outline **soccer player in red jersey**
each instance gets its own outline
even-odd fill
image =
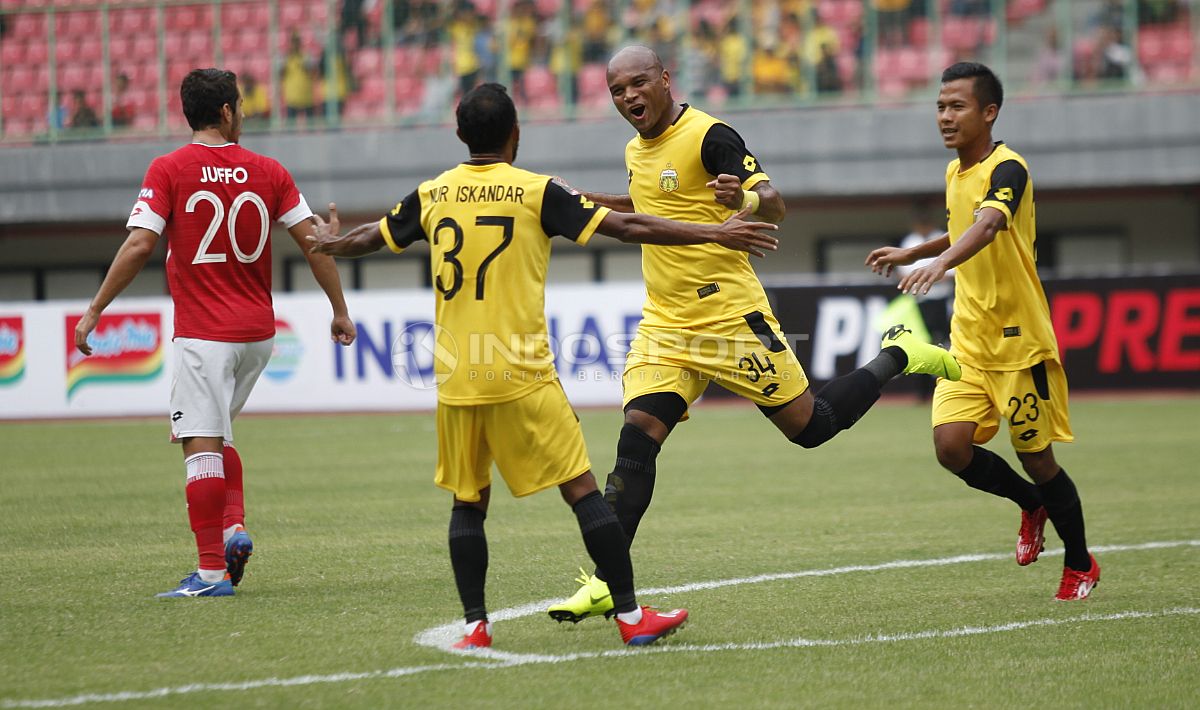
[[[87,340],[105,308],[129,285],[148,260],[160,235],[167,238],[166,272],[174,306],[174,374],[170,398],[172,439],[181,443],[185,459],[188,514],[199,553],[199,568],[162,597],[230,596],[240,581],[253,547],[245,528],[241,460],[233,447],[232,420],[240,411],[271,355],[275,330],[271,291],[270,222],[279,221],[303,249],[313,274],[330,301],[333,312],[331,338],[345,346],[353,342],[357,331],[348,315],[336,266],[330,257],[308,253],[306,240],[318,222],[285,167],[238,145],[243,117],[235,73],[211,68],[193,70],[183,80],[180,91],[184,114],[193,130],[192,142],[151,162],[127,224],[129,234],[75,332],[75,346],[86,355],[92,354]]]

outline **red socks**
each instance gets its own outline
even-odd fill
[[[222,455],[217,453],[201,452],[185,458],[185,465],[187,473],[186,496],[191,527],[195,535],[199,556],[199,570],[225,570],[222,524],[226,498],[226,483]]]
[[[227,529],[236,525],[244,525],[245,514],[243,486],[243,469],[242,462],[238,453],[232,445],[225,443],[223,459],[225,480],[224,495],[223,528]]]

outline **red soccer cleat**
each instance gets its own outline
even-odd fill
[[[1040,554],[1044,549],[1044,528],[1048,515],[1044,507],[1040,507],[1031,513],[1023,510],[1021,516],[1021,525],[1019,530],[1016,551],[1016,560],[1018,565],[1025,566],[1035,562]]]
[[[617,618],[617,624],[623,640],[626,645],[635,646],[648,645],[675,632],[685,624],[688,618],[688,611],[684,609],[676,609],[669,612],[660,612],[648,606],[641,606],[643,615],[641,621],[635,624],[628,624]]]
[[[1084,573],[1065,566],[1058,591],[1055,598],[1060,601],[1082,600],[1087,598],[1100,579],[1100,567],[1094,556],[1090,555],[1091,568]]]
[[[460,650],[470,650],[484,648],[490,648],[492,644],[491,623],[486,621],[476,622],[475,628],[470,633],[465,635],[462,639],[453,645],[452,648]]]

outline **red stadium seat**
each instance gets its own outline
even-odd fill
[[[187,35],[182,47],[178,49],[182,56],[190,58],[198,65],[202,64],[207,66],[212,64],[214,59],[212,40],[208,30],[200,30]]]
[[[166,7],[164,13],[164,22],[167,30],[178,30],[191,31],[205,29],[211,30],[212,24],[212,12],[210,7],[193,5],[189,6]]]
[[[903,47],[897,50],[895,73],[906,81],[916,84],[924,83],[928,80],[926,55],[924,50],[916,47]]]
[[[544,66],[536,65],[529,67],[524,76],[526,97],[528,105],[534,108],[548,109],[557,107],[559,103],[557,88],[557,78]]]
[[[127,9],[115,9],[110,12],[110,32],[114,35],[137,36],[153,32],[155,24],[151,8],[129,8]]]
[[[607,82],[607,67],[603,64],[595,63],[582,66],[578,75],[578,101],[581,105],[589,107],[607,107],[611,100],[611,96]],[[532,96],[527,85],[527,96]]]
[[[373,75],[382,76],[383,71],[383,55],[382,50],[374,48],[365,48],[357,51],[353,56],[351,60],[351,65],[355,74],[360,76]]]
[[[56,15],[56,30],[58,34],[58,39],[75,38],[98,35],[100,31],[99,23],[100,17],[99,13],[95,11],[69,11]]]
[[[386,87],[384,78],[378,74],[372,74],[360,77],[360,81],[358,91],[355,95],[355,98],[364,102],[381,104],[385,101]]]
[[[284,2],[279,4],[279,18],[280,26],[286,29],[290,29],[300,27],[308,24],[306,17],[307,8],[303,4],[296,2]]]
[[[45,41],[47,27],[46,16],[40,13],[35,13],[10,15],[11,29],[9,39],[33,39]]]
[[[1166,50],[1165,57],[1169,62],[1186,63],[1191,60],[1194,43],[1190,30],[1185,23],[1169,30],[1165,37]]]
[[[1008,21],[1014,23],[1019,23],[1029,18],[1039,14],[1045,9],[1046,0],[1012,0],[1006,4],[1006,16]]]
[[[919,17],[914,19],[910,22],[909,29],[909,38],[910,42],[913,46],[923,48],[927,46],[929,37],[929,20],[923,17]]]
[[[48,44],[43,40],[30,40],[26,46],[25,53],[25,63],[34,65],[47,64],[49,56]]]
[[[98,35],[93,37],[85,37],[79,41],[79,58],[84,61],[93,62],[101,62],[103,55],[103,48],[101,39]]]
[[[535,3],[538,16],[544,19],[549,18],[556,17],[562,6],[562,0],[535,0]]]
[[[17,38],[5,38],[0,43],[0,65],[5,66],[9,66],[24,62],[26,57],[27,49],[27,45],[25,41]]]
[[[70,63],[79,60],[79,40],[64,38],[56,42],[55,53],[56,58],[59,63]]]

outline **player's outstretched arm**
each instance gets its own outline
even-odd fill
[[[328,298],[333,312],[331,324],[331,339],[343,345],[350,345],[356,337],[356,327],[349,315],[343,292],[339,273],[333,258],[327,255],[311,252],[309,248],[309,239],[314,236],[321,225],[328,226],[319,216],[315,215],[309,220],[303,221],[289,228],[289,232],[303,252],[314,277]],[[331,203],[331,225],[337,226],[336,214]]]
[[[778,239],[769,233],[778,229],[777,225],[761,222],[747,222],[748,210],[743,210],[719,225],[686,223],[638,213],[609,212],[598,225],[597,231],[625,242],[661,245],[687,245],[715,243],[735,251],[744,251],[756,256],[763,256],[765,251],[775,251],[778,247]]]
[[[778,223],[782,221],[786,213],[786,207],[781,194],[765,180],[753,186],[748,193],[742,187],[741,179],[732,174],[722,174],[705,184],[714,190],[714,201],[732,210],[740,210],[749,206],[750,213],[767,222]]]
[[[627,194],[623,195],[618,195],[603,193],[582,192],[582,194],[590,201],[610,209],[617,212],[626,213],[634,213],[634,206],[631,196]]]
[[[905,266],[922,259],[935,257],[945,252],[950,246],[948,233],[910,248],[884,247],[873,250],[865,260],[865,265],[871,268],[872,272],[885,276],[890,276],[895,266]]]
[[[362,224],[341,237],[337,233],[340,226],[335,203],[330,203],[329,208],[330,218],[328,224],[315,214],[315,233],[306,237],[306,252],[316,254],[324,254],[328,256],[353,258],[376,252],[386,244],[379,223]]]
[[[991,207],[985,207],[980,210],[977,220],[956,241],[929,264],[910,273],[901,280],[897,287],[903,292],[919,295],[927,294],[932,286],[943,278],[947,271],[958,266],[971,258],[994,240],[997,233],[1007,228],[1007,216],[999,210]]]
[[[152,254],[159,235],[147,228],[135,227],[130,232],[127,238],[118,251],[98,291],[76,327],[74,338],[75,345],[84,355],[92,354],[92,348],[87,342],[88,335],[94,330],[103,311],[132,281],[142,269]]]

